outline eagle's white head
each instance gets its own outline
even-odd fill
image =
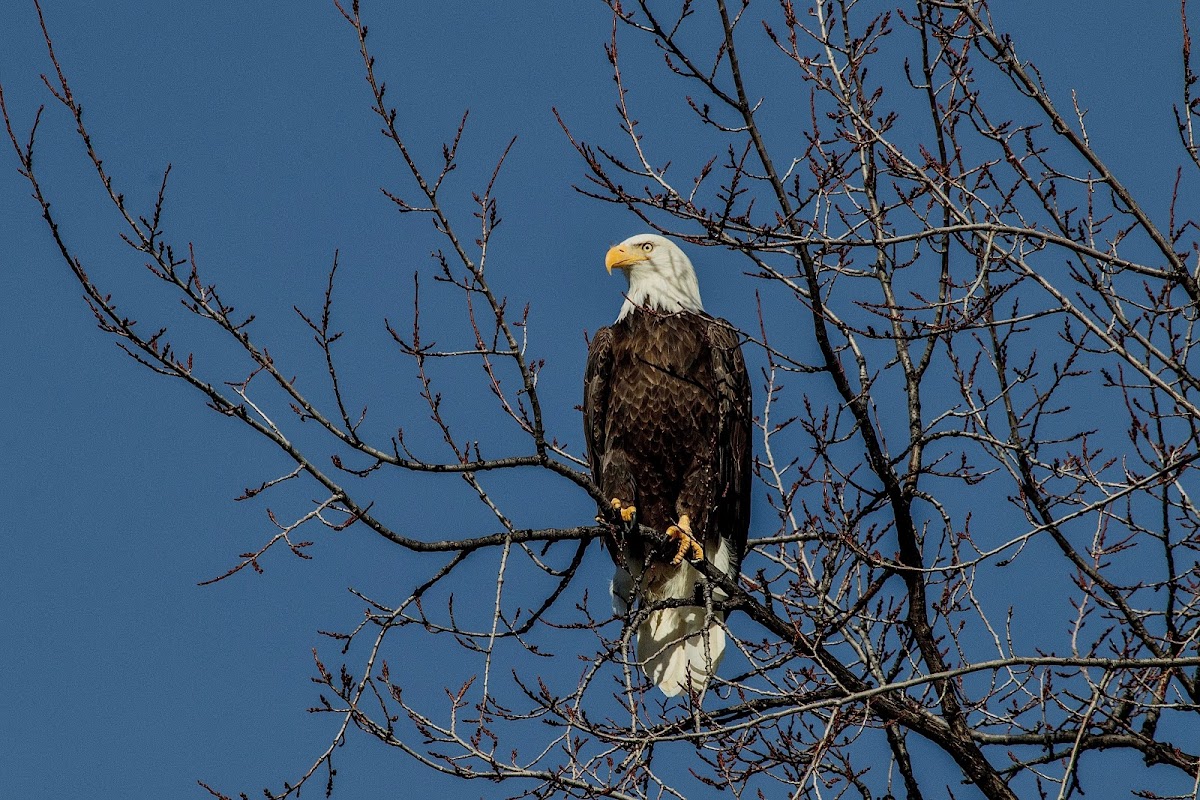
[[[671,241],[659,235],[647,233],[633,236],[607,250],[605,263],[609,273],[615,268],[621,269],[627,277],[629,286],[625,301],[617,318],[618,322],[638,307],[644,306],[667,312],[690,311],[703,311],[697,280],[693,266],[682,250]]]

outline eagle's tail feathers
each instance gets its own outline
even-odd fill
[[[632,605],[635,586],[633,577],[625,568],[618,566],[615,572],[610,585],[610,592],[614,614],[619,617],[623,617],[627,615]]]
[[[725,633],[719,621],[711,617],[706,620],[705,609],[698,607],[681,607],[653,611],[639,627],[637,644],[638,658],[654,683],[670,698],[689,688],[698,695],[702,696],[709,680],[715,673],[725,650]]]

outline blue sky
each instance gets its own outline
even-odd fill
[[[0,529],[0,664],[9,681],[0,703],[0,794],[13,797],[202,797],[197,778],[226,791],[255,791],[301,773],[325,744],[330,721],[304,712],[315,700],[311,647],[333,650],[315,632],[352,626],[363,608],[346,587],[393,596],[424,569],[366,530],[318,535],[311,562],[274,553],[264,572],[200,588],[269,534],[263,505],[233,503],[244,487],[287,470],[280,457],[233,423],[206,410],[198,396],[135,365],[96,329],[78,287],[57,255],[6,145],[0,159],[0,309],[4,330],[0,482],[10,501]],[[239,308],[253,309],[270,343],[299,364],[318,364],[291,305],[316,310],[334,248],[342,253],[342,307],[359,359],[346,365],[382,404],[415,402],[415,384],[390,374],[381,319],[408,320],[412,273],[428,269],[436,239],[426,222],[397,217],[377,189],[405,183],[377,132],[352,33],[330,3],[109,3],[102,13],[46,0],[47,21],[107,165],[135,204],[149,204],[166,163],[173,163],[168,225],[179,241],[195,241],[201,263]],[[575,437],[584,334],[614,317],[621,288],[600,268],[605,247],[642,228],[630,215],[573,192],[585,171],[550,114],[553,106],[589,140],[617,141],[613,86],[603,51],[611,21],[602,3],[525,3],[518,14],[504,4],[450,3],[365,4],[376,56],[419,157],[434,159],[467,107],[471,111],[454,214],[469,214],[469,198],[512,135],[519,138],[498,186],[503,216],[497,281],[514,299],[534,301],[530,338],[548,361],[543,388],[558,429]],[[1165,184],[1176,163],[1170,93],[1179,70],[1173,3],[1130,17],[1126,3],[1037,3],[1008,3],[993,9],[1060,96],[1077,87],[1100,151],[1133,188]],[[163,297],[140,280],[61,108],[50,106],[42,127],[39,165],[70,238],[129,312],[150,316]],[[0,77],[20,128],[50,99],[36,77],[48,68],[31,2],[13,1],[0,7]],[[359,735],[339,760],[339,796],[403,796],[425,771]],[[431,481],[408,487],[406,522],[416,531],[434,533],[462,489]],[[707,253],[696,259],[708,309],[748,325],[737,273],[705,273]],[[574,492],[562,499],[530,494],[522,524],[578,524],[591,518],[586,500]],[[439,667],[412,655],[416,685],[436,693]],[[491,532],[486,514],[463,510],[466,532]],[[431,323],[453,331],[455,309],[432,306]],[[594,550],[592,591],[602,591],[609,567]],[[647,90],[635,97],[652,125],[658,100]],[[633,68],[658,69],[654,56],[630,54]],[[485,795],[490,786],[451,786],[453,794]]]

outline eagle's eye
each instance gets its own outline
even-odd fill
[[[654,249],[654,244],[650,242],[646,242],[641,244],[641,248],[644,252],[649,253]]]

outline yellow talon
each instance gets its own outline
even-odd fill
[[[634,519],[636,515],[636,507],[632,505],[625,506],[619,498],[613,498],[610,502],[610,507],[619,512],[622,522],[631,523]]]
[[[690,561],[696,561],[704,558],[704,552],[700,543],[693,537],[688,516],[682,515],[677,524],[669,527],[665,534],[670,538],[680,543],[676,554],[670,563],[677,566],[686,558]]]

